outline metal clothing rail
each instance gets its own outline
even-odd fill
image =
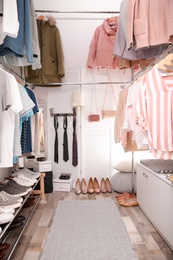
[[[44,13],[57,13],[61,14],[61,13],[76,14],[118,14],[121,12],[119,11],[61,11],[45,10],[35,10],[35,12]]]
[[[43,87],[46,86],[59,86],[63,85],[61,86],[66,85],[105,85],[110,84],[115,85],[113,84],[119,85],[126,84],[129,82],[124,82],[120,81],[122,82],[114,81],[110,82],[104,81],[106,82],[102,81],[104,82],[63,82],[59,83],[61,82],[56,83],[40,84],[35,84],[36,87],[37,86]],[[34,84],[26,82],[29,85],[27,86],[31,86],[34,85]]]

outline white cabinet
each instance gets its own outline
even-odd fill
[[[141,209],[163,237],[173,250],[173,227],[172,223],[173,219],[173,186],[166,178],[164,174],[158,174],[144,166],[140,164],[137,164],[137,200]]]

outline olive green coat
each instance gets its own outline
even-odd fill
[[[42,20],[37,20],[38,36],[40,51],[41,62],[42,68],[40,69],[33,70],[31,66],[27,67],[27,70],[25,67],[25,74],[26,82],[32,83],[36,85],[37,84],[59,83],[61,82],[61,78],[65,75],[64,66],[64,58],[61,40],[59,29],[56,27],[56,23],[54,19],[50,19],[46,21]]]

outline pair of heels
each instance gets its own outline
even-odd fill
[[[112,189],[111,184],[109,178],[106,178],[106,180],[103,178],[102,177],[100,184],[100,188],[102,193],[107,193],[105,192],[112,193]]]
[[[98,182],[96,178],[94,178],[94,182],[93,182],[91,177],[88,183],[88,188],[85,180],[84,177],[80,183],[80,179],[78,178],[76,182],[75,189],[75,193],[78,195],[82,193],[85,194],[87,194],[87,192],[90,193],[90,194],[95,192],[98,193],[100,192],[100,190]]]
[[[100,184],[100,186],[96,178],[95,177],[93,182],[92,178],[89,179],[88,188],[88,193],[92,194],[92,193],[96,192],[95,193],[99,194],[100,192],[104,193],[109,192],[107,193],[112,193],[112,189],[110,181],[107,177],[106,180],[103,178],[101,179]]]
[[[75,193],[79,195],[80,193],[87,194],[85,193],[93,194],[95,192],[97,194],[101,193],[99,192],[106,193],[106,192],[111,193],[112,191],[112,189],[110,181],[107,177],[106,180],[103,178],[101,179],[100,186],[96,177],[95,176],[94,180],[90,177],[88,184],[88,187],[85,180],[84,177],[80,183],[80,179],[78,178],[75,185]]]
[[[136,195],[126,192],[125,193],[117,195],[116,198],[119,204],[119,205],[127,207],[138,206],[138,204],[137,200]]]
[[[78,195],[82,193],[85,194],[87,193],[87,185],[85,180],[84,177],[80,183],[80,179],[78,178],[75,185],[75,193]]]

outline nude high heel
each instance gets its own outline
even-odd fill
[[[81,192],[81,186],[79,178],[76,180],[75,188],[75,192],[78,196]]]
[[[93,192],[94,194],[94,186],[92,178],[90,178],[88,184],[88,188],[87,189],[88,193],[92,194]]]
[[[100,184],[100,190],[102,193],[106,193],[107,189],[106,186],[106,182],[104,178],[102,178]]]
[[[88,193],[87,192],[87,187],[85,179],[83,177],[81,184],[81,192],[84,194]]]
[[[110,181],[107,177],[106,180],[106,189],[108,193],[112,193],[112,189]]]
[[[95,193],[99,194],[100,193],[100,189],[99,184],[96,177],[95,179],[94,177],[94,189]]]

